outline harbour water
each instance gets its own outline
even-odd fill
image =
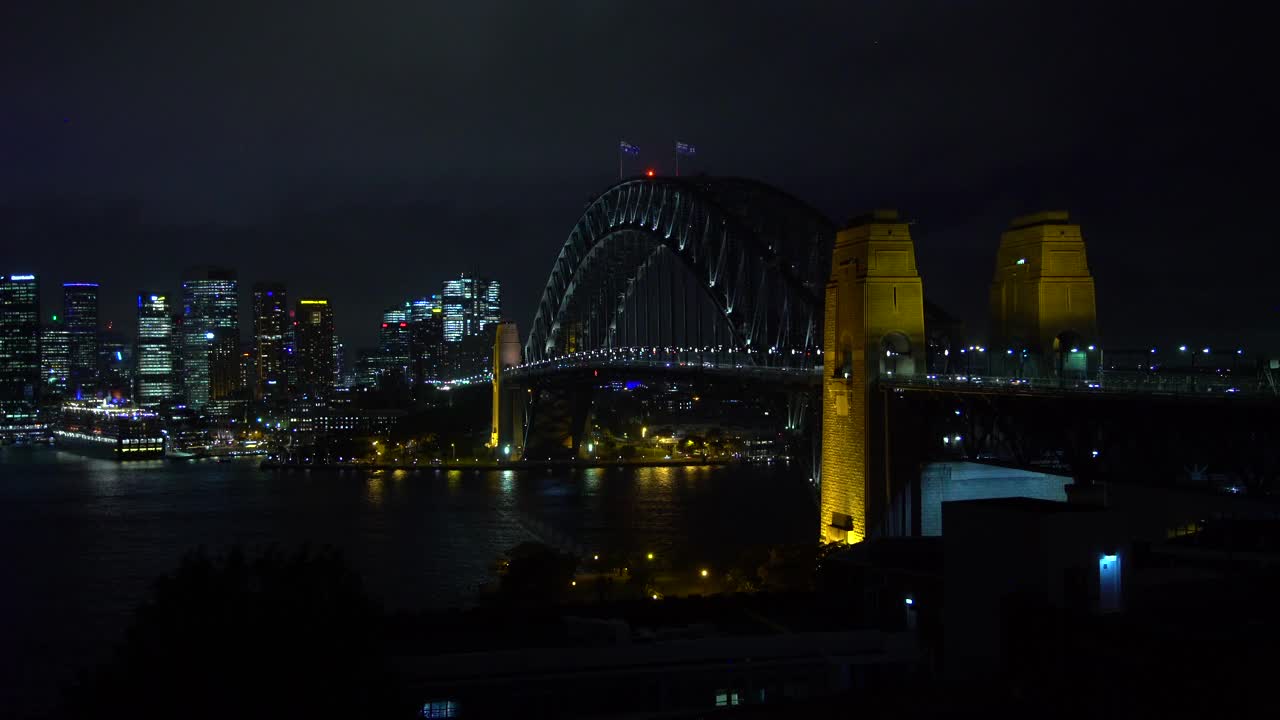
[[[275,544],[289,550],[307,542],[337,546],[364,578],[368,589],[390,608],[442,608],[473,603],[478,587],[491,579],[490,564],[500,553],[525,540],[544,539],[576,545],[586,551],[657,552],[672,562],[716,566],[734,561],[745,547],[811,541],[817,512],[803,470],[785,465],[749,466],[443,471],[263,471],[254,460],[182,463],[159,460],[122,463],[88,458],[43,447],[0,447],[0,666],[0,707],[43,706],[75,671],[104,657],[127,624],[130,611],[146,595],[157,577],[175,568],[185,552],[200,545],[217,552],[236,544],[251,548]]]

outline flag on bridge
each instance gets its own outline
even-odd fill
[[[619,148],[620,152],[630,155],[638,155],[640,151],[638,147],[624,140],[620,141]]]
[[[675,145],[675,149],[677,154],[692,156],[696,155],[696,148],[693,146],[686,143],[677,141]]]

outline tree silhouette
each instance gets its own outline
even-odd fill
[[[541,606],[554,604],[562,599],[572,580],[578,564],[578,559],[544,544],[535,542],[523,542],[508,552],[509,561],[501,574],[500,589],[503,600],[511,604],[521,606]]]
[[[382,612],[364,592],[359,578],[332,548],[313,552],[305,547],[290,556],[272,548],[249,560],[238,547],[222,557],[212,558],[202,548],[187,555],[176,572],[158,581],[151,599],[140,606],[113,661],[87,676],[70,695],[66,710],[70,717],[278,717],[323,716],[370,717],[404,716],[395,687],[381,659]]]

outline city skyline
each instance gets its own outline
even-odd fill
[[[145,285],[140,289],[115,288],[111,283],[76,283],[90,286],[99,291],[100,306],[104,299],[113,306],[117,304],[116,292],[122,293],[128,302],[123,305],[130,312],[119,316],[108,316],[100,311],[97,318],[98,333],[111,332],[124,337],[135,337],[140,330],[134,304],[137,297],[155,294],[170,298],[180,316],[182,308],[175,305],[182,292],[182,275],[199,268],[187,267],[175,273],[176,279],[172,284],[176,290],[165,290],[169,286],[162,282]],[[251,344],[255,337],[253,321],[255,314],[255,287],[286,287],[288,296],[324,296],[324,292],[299,292],[289,281],[275,277],[247,280],[235,267],[226,266],[238,277],[237,305],[238,325],[241,342]],[[402,297],[388,296],[385,306],[372,312],[367,318],[353,318],[337,309],[336,315],[346,319],[334,321],[336,326],[353,328],[349,342],[345,333],[340,334],[346,346],[354,348],[378,348],[378,331],[387,307],[397,307],[420,301],[425,292],[420,290],[410,292]],[[0,275],[34,276],[39,282],[39,321],[42,327],[65,322],[64,303],[65,288],[60,273],[3,268]],[[457,276],[476,277],[474,272],[446,272],[439,283],[424,283],[426,298],[440,298],[440,288]],[[363,341],[355,341],[363,335]]]

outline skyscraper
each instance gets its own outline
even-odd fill
[[[200,409],[208,405],[211,398],[211,358],[217,344],[225,355],[229,349],[233,364],[239,334],[238,311],[238,285],[233,270],[209,267],[188,271],[183,283],[183,315],[182,338],[184,369],[185,400],[189,406]]]
[[[440,294],[413,301],[410,319],[410,352],[414,381],[418,384],[442,379],[444,342],[443,327],[443,311]]]
[[[50,323],[41,329],[39,350],[41,371],[40,402],[44,404],[59,402],[65,397],[68,385],[69,365],[69,352],[67,332],[59,315],[55,314],[50,317]]]
[[[295,316],[295,350],[298,366],[298,390],[315,398],[330,395],[334,387],[334,320],[332,307],[326,298],[303,298],[298,300]]]
[[[289,324],[286,286],[281,283],[268,283],[258,282],[253,287],[253,328],[257,370],[254,391],[255,398],[262,399],[271,388],[284,388],[286,383],[286,329]]]
[[[211,415],[220,416],[230,415],[234,404],[245,400],[241,369],[242,363],[239,332],[234,329],[222,328],[211,332],[214,336],[209,345],[208,361],[209,394],[208,411]]]
[[[381,372],[382,376],[402,380],[407,380],[411,366],[409,319],[411,310],[398,306],[394,306],[384,311],[381,326],[379,330],[379,345]]]
[[[99,352],[98,319],[98,284],[89,282],[63,283],[64,295],[64,326],[68,336],[69,376],[68,380],[69,392],[72,396],[91,397],[98,388]]]
[[[99,346],[97,392],[99,396],[115,398],[132,398],[136,384],[135,361],[134,352],[136,344],[110,329],[111,325],[108,322],[108,329],[99,336]]]
[[[137,386],[135,392],[135,400],[139,405],[152,406],[173,400],[176,396],[174,329],[171,307],[167,295],[154,293],[140,293],[137,298],[138,314],[138,337],[136,348]]]
[[[446,281],[443,286],[442,301],[446,373],[456,376],[466,376],[488,370],[489,349],[492,342],[493,331],[501,320],[501,294],[499,281],[462,274],[459,278]]]
[[[458,278],[445,281],[441,293],[443,316],[443,327],[445,342],[459,342],[466,335],[468,316],[474,313],[475,279],[465,274]]]
[[[35,423],[40,381],[39,331],[39,288],[36,276],[29,274],[0,276],[0,427],[28,426]]]

